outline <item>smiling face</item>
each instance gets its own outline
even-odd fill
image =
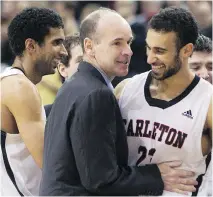
[[[50,28],[49,34],[45,37],[44,42],[42,45],[36,45],[37,49],[36,51],[35,68],[42,76],[55,73],[55,69],[59,63],[63,55],[67,55],[67,52],[63,44],[63,42],[65,38],[64,34],[64,30],[60,28]]]
[[[147,35],[146,41],[147,45],[146,47],[147,53],[147,60],[148,64],[150,64],[152,69],[151,73],[153,77],[154,78],[158,80],[163,80],[174,75],[181,69],[182,65],[180,54],[177,50],[176,43],[176,34],[173,32],[164,33],[166,32],[157,32],[152,29],[149,29]]]
[[[192,56],[193,57],[189,58],[189,66],[192,71],[197,75],[202,78],[203,78],[208,81],[212,84],[212,53],[205,52],[195,51]]]
[[[97,38],[91,41],[92,50],[93,54],[92,55],[95,60],[96,64],[99,65],[102,70],[106,73],[108,77],[119,76],[124,76],[128,74],[128,69],[132,53],[130,46],[133,38],[131,29],[127,21],[120,16],[116,14],[112,13],[107,14],[99,20],[96,32]]]

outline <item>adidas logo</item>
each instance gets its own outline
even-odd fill
[[[183,115],[191,119],[193,119],[193,118],[191,110],[189,110],[187,111],[182,113],[182,115]]]

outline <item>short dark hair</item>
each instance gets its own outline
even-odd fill
[[[191,12],[187,10],[182,8],[172,7],[167,7],[169,8],[161,9],[160,12],[153,16],[151,20],[149,21],[148,28],[152,29],[156,31],[171,32],[175,32],[177,37],[176,43],[178,52],[183,46],[184,46],[189,43],[195,44],[196,41],[198,36],[198,25],[194,17]]]
[[[63,56],[61,60],[61,61],[65,67],[69,67],[69,62],[72,57],[71,50],[73,48],[79,45],[80,47],[80,38],[78,34],[75,35],[71,36],[69,36],[65,37],[64,44],[65,47],[67,51],[68,55],[69,56]],[[61,72],[58,72],[62,83],[64,83],[65,79],[60,73]]]
[[[71,50],[73,48],[76,46],[80,45],[80,39],[79,35],[75,34],[77,35],[69,36],[65,37],[64,44],[65,47],[67,51],[68,55],[69,56],[63,56],[61,62],[67,67],[69,67],[69,61],[72,57]]]
[[[199,52],[204,52],[211,53],[212,51],[212,40],[209,38],[201,34],[197,37],[199,38],[196,40],[196,44],[194,46],[194,51]]]
[[[106,12],[104,13],[111,12],[119,14],[117,12],[108,8],[102,7],[99,8],[99,9],[93,12],[86,17],[82,22],[80,26],[80,40],[83,51],[83,53],[85,52],[84,47],[84,39],[88,37],[88,38],[92,39],[96,39],[98,38],[94,37],[95,33],[96,35],[97,25],[101,17],[101,13]]]
[[[39,8],[34,7],[30,8],[25,9],[14,17],[10,24],[8,28],[8,38],[10,46],[12,51],[16,56],[20,56],[22,55],[24,50],[25,50],[25,40],[29,38],[33,39],[34,40],[40,45],[42,45],[44,41],[45,35],[46,37],[49,33],[50,28],[64,28],[64,25],[62,19],[58,13],[50,9],[44,8]]]

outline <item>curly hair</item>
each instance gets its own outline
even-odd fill
[[[22,55],[24,50],[25,50],[25,40],[29,38],[30,38],[36,41],[40,46],[43,44],[45,36],[49,35],[50,28],[64,28],[64,25],[62,19],[59,14],[54,11],[50,9],[44,8],[39,8],[33,7],[31,8],[27,8],[14,17],[10,24],[8,28],[8,38],[11,50],[16,56],[20,56]]]
[[[211,53],[212,51],[212,40],[209,38],[201,34],[198,36],[198,38],[194,47],[194,51],[200,52],[204,52]]]
[[[171,7],[167,7],[169,8],[161,9],[160,12],[153,16],[151,20],[149,21],[148,28],[154,30],[158,32],[160,31],[165,32],[175,32],[177,37],[176,43],[177,47],[177,50],[179,50],[184,46],[189,43],[195,44],[198,36],[198,26],[197,22],[191,12],[185,9],[181,8]]]

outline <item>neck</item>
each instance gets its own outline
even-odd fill
[[[34,84],[35,84],[35,85],[41,81],[42,77],[39,73],[36,72],[32,64],[33,63],[27,60],[22,57],[16,57],[12,66],[12,67],[16,67],[21,69],[24,73],[27,78]]]
[[[114,76],[112,76],[105,71],[97,62],[96,59],[88,57],[89,56],[85,56],[84,55],[83,60],[89,63],[97,69],[102,71],[102,73],[104,73],[111,82],[114,78]]]
[[[185,67],[183,66],[176,74],[164,80],[157,80],[153,78],[152,81],[152,85],[157,86],[158,92],[181,92],[191,83],[194,78],[195,75],[189,70],[188,65]]]

